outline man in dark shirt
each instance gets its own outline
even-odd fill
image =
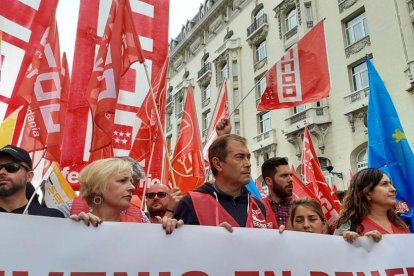
[[[0,212],[23,214],[26,209],[25,214],[55,217],[64,217],[63,213],[58,210],[45,207],[40,205],[36,194],[26,210],[27,205],[34,192],[34,189],[31,183],[30,183],[33,177],[32,165],[32,161],[27,151],[15,146],[8,145],[0,149]]]
[[[272,157],[265,161],[262,165],[262,176],[269,189],[269,196],[262,201],[269,206],[273,211],[276,220],[279,226],[286,225],[289,215],[289,210],[292,202],[293,184],[292,172],[289,166],[288,162],[285,158],[277,157]]]
[[[206,183],[193,192],[191,192],[180,201],[174,214],[174,218],[183,220],[185,224],[216,226],[223,226],[230,230],[232,226],[240,227],[273,228],[274,226],[268,219],[265,206],[262,201],[249,195],[245,186],[250,182],[250,153],[247,147],[246,140],[238,135],[228,134],[219,137],[212,143],[208,150],[209,160],[212,172],[215,177],[215,183]]]

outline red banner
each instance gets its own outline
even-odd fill
[[[32,60],[34,54],[42,36],[48,25],[52,11],[56,9],[58,0],[46,0],[32,1],[33,3],[11,0],[3,0],[0,6],[0,16],[6,20],[2,20],[2,44],[1,48],[2,64],[2,80],[0,84],[0,103],[3,108],[7,106],[6,117],[23,104],[27,107],[27,103],[21,98],[16,95],[21,82]],[[16,128],[21,131],[25,117],[26,108],[20,112]],[[13,140],[13,144],[17,144],[20,132],[16,131]]]
[[[188,91],[177,140],[172,161],[174,176],[176,183],[183,193],[194,190],[197,187],[204,182],[205,177],[203,159],[201,153],[201,141],[194,100],[192,87],[189,84]]]
[[[44,158],[54,161],[60,161],[60,146],[61,146],[68,95],[67,84],[65,88],[65,78],[68,77],[61,65],[60,56],[59,37],[54,12],[51,13],[49,26],[45,31],[31,63],[19,88],[18,95],[25,99],[30,106],[26,119],[25,130],[24,135],[22,139],[21,146],[30,152],[41,150],[45,150]]]
[[[88,118],[89,107],[85,99],[85,93],[93,68],[96,47],[99,42],[99,36],[104,34],[103,29],[109,13],[111,2],[106,0],[81,0],[77,35],[75,47],[71,91],[69,102],[62,153],[61,165],[63,172],[70,183],[76,187],[78,173],[81,168],[87,164],[89,157],[91,122]],[[147,0],[149,1],[130,1],[133,18],[137,33],[140,39],[144,55],[152,76],[158,75],[168,54],[168,30],[169,0],[163,1]],[[140,125],[140,120],[136,115],[145,97],[149,87],[142,65],[135,62],[121,79],[120,90],[116,107],[114,123],[116,127],[132,129],[131,139],[134,140]],[[116,155],[128,155],[130,148],[126,145],[119,147],[113,143],[113,150]],[[155,183],[161,178],[161,171],[158,175],[153,175],[151,181]],[[161,163],[162,159],[153,161]],[[132,146],[128,139],[127,144]],[[117,138],[113,136],[112,142]]]
[[[331,226],[338,216],[341,209],[341,204],[334,193],[331,188],[328,184],[320,167],[317,155],[312,142],[308,128],[306,127],[304,131],[303,145],[302,156],[302,174],[306,183],[312,187],[313,187],[314,192],[320,202],[326,218]]]
[[[300,40],[297,44],[293,45],[277,63],[269,69],[266,75],[266,89],[257,108],[259,111],[293,107],[309,102],[314,102],[320,100],[329,96],[330,88],[330,83],[324,31],[324,21],[321,21]]]

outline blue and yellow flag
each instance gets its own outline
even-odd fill
[[[370,60],[366,58],[368,70],[370,90],[368,109],[368,167],[377,168],[385,172],[391,179],[397,190],[397,200],[400,206],[409,207],[409,210],[406,208],[406,214],[402,215],[403,219],[410,223],[410,230],[414,233],[414,219],[413,215],[414,203],[414,156],[399,119],[399,117],[391,98],[382,80]]]

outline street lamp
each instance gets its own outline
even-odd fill
[[[343,180],[343,173],[341,172],[333,172],[334,167],[330,165],[331,166],[327,166],[326,168],[330,174],[334,175]]]

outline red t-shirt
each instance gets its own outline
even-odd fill
[[[409,230],[407,229],[402,229],[396,226],[395,224],[391,223],[393,233],[391,233],[386,230],[382,227],[369,218],[367,217],[365,217],[362,221],[361,225],[362,224],[364,228],[364,230],[362,233],[362,235],[364,235],[368,232],[375,230],[377,230],[382,234],[404,234],[409,233]]]

